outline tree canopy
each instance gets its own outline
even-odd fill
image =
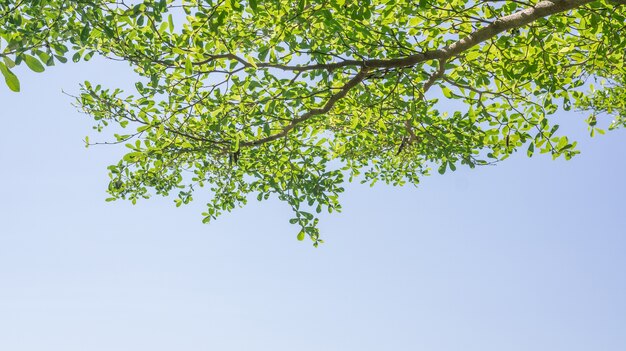
[[[416,184],[434,168],[441,174],[462,165],[472,167],[499,162],[520,149],[531,156],[536,152],[569,159],[577,153],[576,142],[561,134],[551,117],[558,109],[587,111],[589,133],[605,133],[597,127],[600,117],[612,120],[609,130],[626,125],[626,2],[621,0],[483,1],[453,0],[320,0],[221,0],[145,1],[101,0],[11,0],[0,3],[0,70],[10,90],[20,91],[19,79],[11,70],[22,62],[37,73],[58,62],[88,60],[94,55],[129,62],[136,75],[135,92],[84,82],[76,99],[77,106],[93,119],[96,131],[110,131],[110,139],[86,144],[122,144],[129,150],[117,164],[109,166],[111,200],[127,199],[133,202],[151,195],[175,196],[176,207],[190,202],[198,188],[207,187],[212,196],[203,215],[205,223],[247,202],[251,196],[263,201],[274,195],[295,211],[291,223],[299,227],[298,240],[309,236],[316,246],[320,241],[315,212],[341,210],[338,198],[346,181],[356,180],[365,183]]]

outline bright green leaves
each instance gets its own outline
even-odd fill
[[[320,213],[340,211],[339,197],[346,179],[374,185],[378,181],[393,185],[416,184],[433,169],[442,174],[465,164],[470,168],[504,160],[517,151],[569,158],[576,154],[576,142],[558,134],[551,116],[559,110],[590,110],[594,117],[587,120],[591,134],[602,133],[603,115],[613,119],[609,129],[626,125],[624,6],[598,1],[565,14],[546,16],[532,24],[490,36],[481,31],[483,40],[451,56],[449,48],[490,23],[528,8],[521,2],[495,2],[479,6],[467,0],[385,1],[257,1],[182,1],[147,0],[124,8],[99,0],[75,6],[75,2],[26,0],[20,6],[0,4],[0,13],[13,13],[0,19],[0,71],[12,90],[20,90],[13,63],[24,63],[36,73],[55,62],[86,60],[95,54],[129,62],[137,74],[136,94],[85,84],[77,104],[95,120],[95,131],[114,126],[113,143],[126,144],[127,152],[117,165],[109,166],[111,199],[127,199],[133,202],[151,195],[174,196],[176,207],[192,201],[192,194],[201,188],[211,196],[202,215],[205,223],[247,203],[249,197],[262,201],[274,197],[290,205],[294,215],[290,222],[298,229],[297,240],[309,237],[315,246],[321,243],[318,226]],[[585,91],[593,79],[606,82],[597,90]]]
[[[591,137],[597,134],[605,134],[604,128],[607,122],[601,123],[608,119],[611,120],[608,126],[609,131],[617,128],[626,127],[626,81],[625,74],[621,75],[613,75],[601,88],[597,90],[592,86],[589,94],[577,96],[575,104],[579,109],[589,110],[593,112],[586,120]]]
[[[9,88],[10,89],[15,92],[19,92],[20,90],[20,83],[18,78],[17,77],[4,63],[0,62],[0,72],[3,76],[6,84]]]
[[[130,163],[134,163],[140,161],[143,157],[143,153],[141,152],[134,152],[126,154],[123,158],[123,161],[125,161]]]
[[[91,32],[89,23],[100,13],[100,6],[106,2],[85,3],[57,0],[24,0],[20,1],[5,1],[0,3],[0,57],[6,66],[2,73],[9,88],[14,91],[19,91],[19,80],[14,74],[19,71],[12,69],[13,64],[7,64],[11,62],[17,64],[25,63],[28,68],[35,72],[43,72],[46,66],[50,66],[58,62],[66,63],[68,55],[73,55],[74,62],[79,60],[82,55],[71,51],[80,51],[90,44]],[[94,55],[92,51],[85,56]]]
[[[227,2],[230,8],[234,10],[239,11],[243,10],[243,5],[242,5],[240,0],[227,0]]]
[[[476,59],[481,56],[481,52],[475,50],[470,52],[465,55],[465,59],[469,61],[472,61]]]

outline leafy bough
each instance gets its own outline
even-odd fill
[[[200,186],[209,188],[212,197],[203,216],[206,223],[246,202],[251,194],[264,201],[273,195],[289,204],[295,215],[289,222],[300,227],[298,239],[311,238],[316,246],[320,241],[316,213],[340,211],[339,196],[346,180],[358,179],[365,183],[414,184],[435,165],[441,174],[462,164],[472,167],[500,161],[523,147],[529,155],[539,152],[569,158],[577,153],[575,142],[559,134],[549,117],[560,108],[592,111],[587,121],[592,134],[598,132],[598,117],[608,114],[615,118],[611,128],[624,125],[625,18],[623,2],[579,0],[520,2],[422,0],[418,1],[189,1],[146,1],[132,5],[115,1],[45,2],[25,1],[32,6],[65,6],[66,15],[60,17],[64,30],[45,34],[72,44],[75,60],[95,54],[130,63],[139,77],[134,96],[86,82],[77,100],[79,107],[96,121],[96,131],[116,124],[115,139],[106,143],[125,144],[129,151],[118,164],[110,166],[110,200],[121,198],[136,201],[151,194],[176,195],[176,206],[189,203]]]

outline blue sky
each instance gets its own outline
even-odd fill
[[[179,350],[424,350],[435,351],[596,350],[626,350],[626,219],[623,206],[626,190],[626,131],[617,131],[590,140],[581,115],[559,115],[563,130],[578,138],[583,153],[570,161],[517,155],[499,165],[426,177],[419,188],[349,185],[343,197],[343,213],[323,216],[321,227],[326,244],[315,250],[309,243],[296,241],[296,228],[288,224],[290,209],[276,201],[249,204],[209,225],[201,224],[202,201],[177,209],[169,199],[156,198],[133,205],[122,202],[105,203],[106,166],[117,161],[125,150],[114,147],[83,148],[82,138],[91,133],[88,117],[78,114],[62,91],[77,92],[78,83],[86,79],[112,86],[131,86],[133,79],[124,65],[99,60],[53,67],[41,75],[19,69],[23,92],[16,94],[0,87],[2,131],[0,150],[0,350],[22,351]]]

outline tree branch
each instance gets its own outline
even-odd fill
[[[449,59],[501,33],[511,29],[522,27],[541,18],[573,9],[594,1],[595,0],[546,0],[538,3],[534,6],[500,18],[490,24],[451,44],[442,48],[403,57],[390,59],[348,60],[325,64],[303,65],[284,65],[265,62],[255,63],[258,68],[274,68],[287,71],[297,71],[297,72],[321,69],[331,71],[345,67],[355,66],[375,68],[398,68],[411,66],[426,61],[436,59]],[[235,60],[247,67],[254,67],[249,62],[233,54],[214,55],[208,59],[199,63],[205,63],[214,59],[227,58]],[[618,3],[623,4],[626,0],[614,0]]]
[[[320,64],[305,66],[291,66],[266,63],[257,63],[256,67],[264,67],[295,71],[302,71],[318,69],[334,70],[338,68],[350,66],[361,66],[360,72],[341,88],[340,92],[332,96],[322,108],[313,109],[294,119],[278,133],[261,139],[241,143],[241,146],[257,146],[280,138],[285,136],[300,123],[305,121],[314,116],[328,112],[338,100],[342,98],[353,88],[366,79],[366,73],[373,68],[395,68],[410,67],[422,62],[433,60],[440,60],[440,71],[433,75],[425,84],[423,88],[424,92],[443,74],[443,62],[447,61],[465,51],[501,33],[511,29],[522,27],[544,17],[574,9],[594,1],[595,0],[546,0],[538,3],[534,6],[500,18],[488,25],[453,43],[442,48],[404,57],[391,59],[349,60],[327,64]],[[233,54],[223,55],[236,60],[247,66],[253,67],[251,64]],[[415,133],[410,133],[412,140]]]
[[[331,96],[324,106],[320,108],[310,110],[299,117],[294,119],[278,133],[270,136],[253,141],[243,142],[240,145],[245,147],[250,146],[255,146],[278,139],[287,135],[287,133],[293,129],[299,124],[317,115],[326,113],[332,109],[336,102],[342,98],[354,87],[363,81],[366,77],[370,69],[363,68],[351,79],[335,94]]]

